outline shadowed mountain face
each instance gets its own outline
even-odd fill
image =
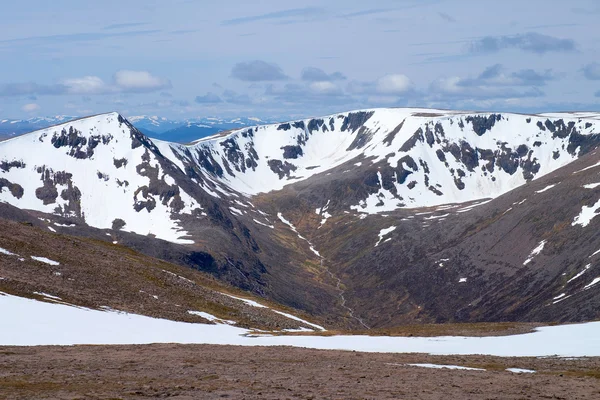
[[[118,241],[143,253],[211,273],[215,277],[262,296],[321,317],[333,326],[380,327],[414,322],[534,320],[578,321],[598,318],[600,293],[594,261],[600,242],[595,230],[599,182],[596,148],[600,140],[600,116],[580,113],[539,115],[485,114],[413,109],[376,109],[230,131],[186,146],[149,139],[118,114],[103,114],[44,129],[0,143],[0,200],[43,218],[42,227],[62,233]],[[23,218],[4,210],[6,219]]]

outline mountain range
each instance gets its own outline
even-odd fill
[[[219,281],[303,313],[330,327],[363,329],[429,322],[521,321],[570,322],[597,319],[600,315],[600,272],[596,265],[599,253],[600,161],[600,113],[510,114],[421,109],[368,109],[288,122],[255,126],[257,121],[245,120],[205,124],[213,136],[177,143],[148,137],[143,130],[169,125],[160,119],[126,118],[113,112],[61,123],[0,142],[0,218],[27,223],[44,234],[111,242],[148,256],[209,274]],[[18,280],[0,282],[5,291],[24,284]]]
[[[255,117],[247,117],[227,119],[213,117],[195,118],[177,120],[156,116],[142,116],[131,116],[127,119],[138,129],[147,136],[173,142],[186,143],[223,131],[276,121],[270,120],[265,121]],[[0,119],[0,140],[69,121],[79,117],[59,115],[50,117],[38,117],[27,119]]]

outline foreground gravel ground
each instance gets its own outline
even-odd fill
[[[282,347],[276,348],[169,344],[163,345],[129,346],[20,347],[0,347],[0,399],[139,399],[152,398],[197,399],[229,398],[238,399],[549,399],[600,399],[600,359],[504,358],[473,356],[433,356],[414,354],[373,354],[337,351],[324,351]],[[432,369],[404,365],[408,363],[424,363],[447,364],[483,368],[487,371]],[[536,370],[533,374],[517,374],[505,371],[506,367]]]

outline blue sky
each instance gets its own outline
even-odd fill
[[[0,117],[17,118],[62,114],[78,116],[116,110],[128,116],[147,114],[176,118],[218,116],[301,117],[369,107],[411,106],[527,112],[600,109],[600,2],[593,0],[568,1],[406,0],[253,1],[233,0],[212,1],[194,0],[88,0],[24,0],[3,5],[0,28]]]

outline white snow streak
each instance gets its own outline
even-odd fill
[[[533,249],[528,258],[524,261],[523,265],[526,265],[532,261],[534,257],[541,253],[546,243],[546,240],[542,240],[537,247]]]
[[[377,243],[375,245],[377,248],[385,236],[389,234],[395,230],[396,228],[395,226],[391,226],[391,227],[383,229],[381,229],[378,235],[379,235],[379,239]]]
[[[31,256],[32,259],[49,265],[55,266],[59,266],[60,264],[59,262],[43,257]]]

